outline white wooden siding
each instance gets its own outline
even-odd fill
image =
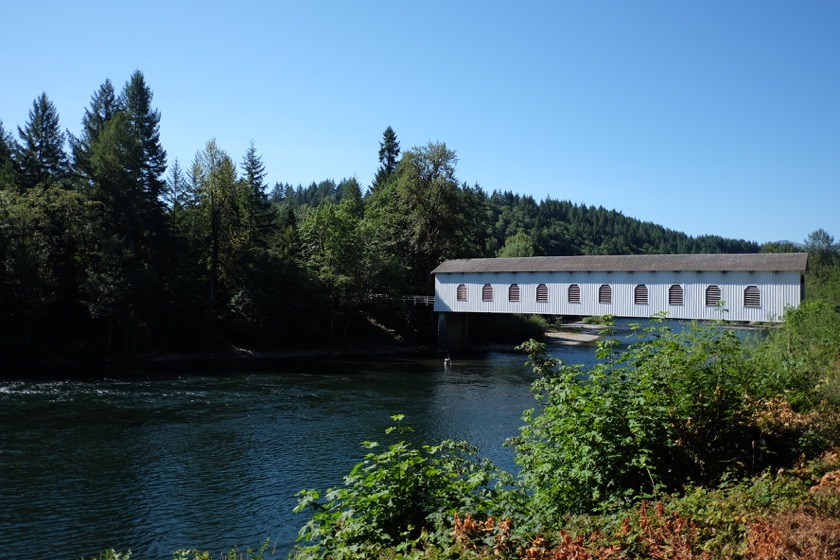
[[[611,314],[620,317],[649,317],[660,312],[667,312],[670,318],[707,320],[720,319],[743,321],[780,321],[786,307],[797,307],[801,302],[800,273],[796,272],[506,272],[502,273],[439,273],[435,275],[435,310],[442,312],[513,313],[586,316]],[[757,308],[744,307],[744,292],[747,286],[757,286],[761,295],[761,305]],[[705,290],[710,285],[720,286],[722,306],[709,307],[705,306]],[[668,304],[668,289],[675,284],[682,286],[684,306],[672,306]],[[639,283],[648,287],[648,305],[634,304],[634,290]],[[598,304],[598,290],[602,284],[608,284],[612,291],[612,304]],[[571,283],[580,286],[580,303],[568,303],[568,288]],[[548,302],[536,302],[536,288],[542,282],[548,287]],[[508,289],[511,284],[519,284],[520,298],[518,302],[508,302]],[[493,301],[482,301],[482,287],[489,282],[493,287]],[[467,301],[457,301],[457,286],[464,283],[467,290]]]

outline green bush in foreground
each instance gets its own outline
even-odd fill
[[[385,451],[373,452],[380,444],[366,441],[363,446],[372,451],[345,478],[343,487],[333,488],[322,494],[315,490],[305,490],[299,493],[299,504],[295,511],[312,510],[311,518],[300,531],[299,539],[311,543],[296,549],[295,557],[365,558],[384,548],[391,547],[400,552],[432,545],[446,545],[451,542],[451,521],[455,513],[463,511],[497,512],[502,515],[510,515],[515,491],[503,489],[512,482],[510,476],[497,468],[489,460],[475,460],[476,450],[464,442],[445,441],[439,445],[416,447],[403,440],[392,444]],[[410,429],[400,425],[388,429],[387,433],[404,433]],[[392,416],[399,424],[403,415]]]
[[[697,325],[678,333],[661,323],[646,329],[635,328],[633,343],[623,352],[616,352],[614,339],[601,343],[598,354],[602,361],[589,370],[547,356],[545,345],[532,340],[521,346],[540,378],[532,385],[540,409],[526,411],[521,435],[513,439],[523,487],[530,491],[529,516],[522,521],[535,531],[557,523],[565,513],[592,512],[682,489],[685,484],[716,485],[723,476],[741,476],[759,472],[766,468],[784,465],[805,452],[819,452],[825,445],[810,422],[793,423],[780,430],[773,422],[762,422],[762,412],[775,398],[784,399],[786,394],[757,371],[752,360],[752,343],[743,341],[733,330]]]
[[[778,328],[771,330],[754,354],[755,363],[761,374],[761,379],[775,392],[785,394],[785,398],[798,410],[806,410],[825,404],[833,408],[840,407],[840,316],[833,305],[820,301],[809,301],[794,309],[788,309],[785,314],[785,320]]]
[[[249,548],[242,550],[234,548],[226,553],[214,556],[208,551],[203,551],[196,549],[182,549],[174,551],[172,555],[172,560],[215,560],[216,557],[220,560],[264,560],[270,543],[269,539],[266,539],[258,549]],[[119,552],[112,549],[107,549],[98,556],[89,558],[92,560],[130,560],[131,555],[131,551]]]

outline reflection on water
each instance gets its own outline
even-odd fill
[[[431,444],[447,438],[468,440],[504,468],[514,469],[512,451],[501,446],[505,439],[518,433],[521,411],[535,404],[528,391],[533,375],[520,354],[494,353],[479,359],[456,361],[446,370],[441,360],[384,360],[373,362],[320,363],[295,371],[237,372],[87,381],[0,381],[0,554],[39,555],[48,547],[50,557],[67,560],[95,555],[106,548],[131,549],[135,558],[169,558],[175,549],[197,547],[217,554],[234,546],[255,547],[270,537],[280,558],[286,556],[305,518],[292,513],[296,492],[304,488],[324,488],[340,484],[343,476],[365,454],[359,442],[372,439],[383,441],[392,414],[403,413],[417,440]],[[556,349],[567,362],[590,363],[592,348],[564,347]]]

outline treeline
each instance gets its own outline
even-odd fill
[[[253,144],[237,161],[212,139],[199,149],[191,163],[168,162],[159,134],[161,116],[152,103],[153,93],[139,70],[118,91],[108,79],[94,92],[77,136],[61,129],[57,110],[45,93],[34,100],[26,123],[16,128],[17,138],[0,124],[0,350],[5,354],[55,354],[130,355],[151,350],[215,348],[232,344],[275,348],[319,340],[329,343],[356,342],[382,336],[404,340],[427,337],[434,329],[433,314],[402,305],[397,296],[432,293],[431,270],[446,258],[464,257],[641,253],[759,252],[757,243],[711,236],[693,237],[605,209],[505,192],[487,193],[456,179],[457,154],[441,142],[402,151],[396,133],[388,126],[379,145],[379,168],[371,185],[362,185],[354,178],[316,182],[304,187],[280,183],[269,187],[262,158]]]

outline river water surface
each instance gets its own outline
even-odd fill
[[[482,454],[508,470],[514,469],[512,451],[501,444],[519,431],[521,411],[536,404],[528,390],[534,376],[521,353],[491,353],[479,359],[454,360],[451,368],[444,368],[442,360],[398,359],[316,362],[299,368],[268,371],[187,372],[175,375],[136,375],[125,379],[55,380],[0,379],[0,558],[45,557],[70,560],[96,555],[104,549],[132,550],[132,560],[171,559],[173,550],[187,548],[207,549],[216,557],[235,546],[256,548],[268,537],[276,557],[286,557],[306,516],[292,513],[299,489],[335,487],[365,452],[359,443],[365,440],[385,441],[384,429],[393,424],[390,415],[405,414],[404,423],[415,428],[414,439],[427,444],[446,439],[466,439],[480,448]],[[593,348],[558,345],[552,352],[571,363],[592,363]]]

